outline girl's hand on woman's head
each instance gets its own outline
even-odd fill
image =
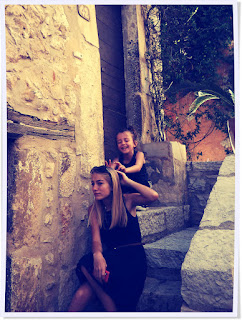
[[[107,161],[105,161],[105,166],[111,168],[112,168],[112,164],[113,165],[111,160],[110,159]]]
[[[116,169],[117,165],[117,163],[116,162],[112,162],[110,159],[107,161],[105,161],[105,166],[113,169]]]
[[[119,162],[117,161],[113,163],[117,164],[116,165],[116,168],[114,168],[118,171],[124,172],[125,174],[126,170],[126,167]]]

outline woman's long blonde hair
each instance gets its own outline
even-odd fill
[[[118,173],[114,169],[104,166],[96,167],[92,168],[91,174],[97,173],[103,175],[106,180],[109,184],[112,190],[112,217],[111,224],[109,230],[116,226],[120,226],[123,227],[127,225],[127,214],[125,206],[123,199],[121,187],[119,178]],[[102,201],[98,200],[94,200],[94,202],[91,208],[89,216],[88,223],[89,224],[94,214],[95,214],[100,228],[102,227],[104,218],[104,210],[102,205]]]

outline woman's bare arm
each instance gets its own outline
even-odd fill
[[[93,254],[94,268],[93,273],[96,278],[100,281],[105,277],[105,273],[107,265],[102,253],[102,245],[100,233],[100,228],[97,219],[96,212],[93,212],[92,217],[90,222],[92,235],[92,248]],[[89,211],[90,213],[91,208],[90,206]]]
[[[138,151],[136,155],[136,161],[135,165],[132,166],[125,169],[127,170],[123,171],[126,173],[132,173],[139,172],[144,164],[145,161],[144,157],[144,153],[140,151]]]
[[[124,185],[129,186],[133,188],[138,192],[136,193],[132,193],[125,195],[126,201],[126,206],[128,203],[129,207],[128,210],[132,209],[138,205],[143,205],[148,204],[158,199],[158,193],[154,190],[144,185],[138,183],[128,178],[125,173],[118,171],[119,174],[121,178],[121,183]]]

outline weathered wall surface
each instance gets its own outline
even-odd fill
[[[6,11],[7,98],[9,111],[8,116],[9,145],[8,200],[8,274],[7,311],[65,311],[78,284],[74,269],[78,260],[86,250],[88,244],[87,211],[90,201],[89,172],[92,166],[102,164],[104,159],[103,148],[103,128],[100,62],[95,12],[94,5],[78,7],[87,20],[78,14],[76,5],[7,5]]]
[[[192,225],[199,225],[201,220],[210,194],[213,187],[216,182],[220,167],[222,163],[220,160],[216,162],[187,162],[186,167],[187,172],[188,194],[188,201],[190,205],[191,221]]]
[[[178,206],[187,204],[186,157],[186,153],[185,146],[177,142],[154,142],[152,143],[144,144],[142,148],[145,154],[147,171],[153,189],[157,191],[159,195],[158,200],[152,205],[157,206]]]
[[[124,43],[124,66],[125,82],[126,104],[126,109],[127,123],[135,127],[139,134],[142,143],[148,143],[154,140],[155,134],[155,123],[154,112],[151,98],[149,92],[149,87],[151,79],[151,75],[147,65],[145,57],[146,49],[144,25],[143,18],[140,5],[130,5],[128,6],[122,6],[123,37]]]
[[[233,307],[234,255],[234,233],[235,211],[235,155],[230,155],[224,160],[220,169],[218,178],[209,197],[199,228],[191,242],[191,245],[183,263],[181,272],[182,278],[182,295],[184,300],[188,307],[194,311],[205,312],[213,312],[222,311],[227,312],[232,311]]]

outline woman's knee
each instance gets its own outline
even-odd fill
[[[94,293],[93,294],[93,290],[87,282],[86,284],[85,284],[80,287],[79,288],[76,292],[76,294],[75,294],[77,298],[81,299],[88,298],[86,299],[93,297]]]

